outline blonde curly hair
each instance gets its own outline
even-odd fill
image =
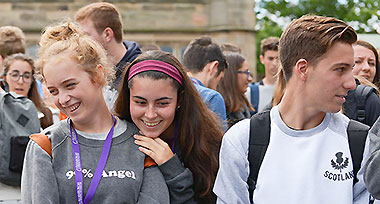
[[[108,60],[106,53],[102,46],[95,41],[90,37],[80,30],[78,25],[70,21],[67,21],[58,25],[50,26],[46,27],[41,37],[39,44],[41,46],[38,55],[39,56],[38,63],[41,68],[41,73],[44,77],[44,64],[53,57],[69,57],[80,65],[90,76],[93,81],[102,86],[105,86],[106,84],[114,79],[114,71],[113,67]],[[103,67],[103,72],[101,75],[101,70],[96,68],[99,64]]]

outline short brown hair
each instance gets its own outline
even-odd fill
[[[223,45],[222,43],[220,47],[223,53],[224,52],[235,52],[241,54],[242,51],[240,50],[242,49],[237,46],[229,43],[223,43]]]
[[[118,43],[121,43],[123,38],[123,33],[121,17],[117,9],[113,4],[105,2],[97,2],[99,3],[94,3],[83,7],[76,12],[75,17],[75,21],[79,22],[84,21],[88,19],[92,21],[95,28],[99,34],[101,33],[108,27],[112,29],[114,33],[115,39]]]
[[[187,47],[184,52],[183,57],[183,64],[186,71],[193,73],[197,73],[202,72],[206,65],[211,62],[215,61],[219,61],[217,76],[223,71],[228,68],[226,60],[219,45],[215,42],[213,40],[210,36],[203,36],[192,40]]]
[[[0,28],[0,55],[4,58],[10,55],[17,53],[25,53],[26,48],[25,37],[24,33],[23,32],[20,28],[12,26],[3,26],[1,27]]]
[[[353,28],[345,23],[345,22],[335,18],[311,15],[305,15],[298,19],[293,20],[285,29],[281,36],[279,46],[279,54],[282,67],[284,71],[285,80],[288,81],[292,74],[292,70],[296,63],[300,59],[305,59],[312,65],[316,65],[319,61],[333,44],[337,42],[343,42],[351,45],[356,42],[357,36]]]
[[[265,39],[261,40],[260,48],[261,52],[261,55],[264,56],[266,51],[278,51],[279,42],[279,38],[277,37],[269,37],[267,38],[263,38]]]

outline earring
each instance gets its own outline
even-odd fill
[[[180,105],[179,106],[178,104],[177,109],[180,109]]]

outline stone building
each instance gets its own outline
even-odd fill
[[[256,58],[255,33],[254,29],[255,23],[254,4],[254,0],[108,0],[108,2],[115,4],[121,13],[124,27],[124,39],[136,41],[142,46],[149,44],[154,44],[159,46],[163,50],[171,52],[180,59],[187,44],[193,39],[203,35],[209,35],[214,38],[217,42],[222,43],[227,42],[239,46],[251,66],[252,72],[256,77]],[[33,57],[38,49],[37,43],[44,27],[55,22],[61,21],[68,18],[72,19],[76,11],[81,7],[93,1],[77,0],[58,0],[54,1],[44,0],[0,0],[0,25],[12,25],[17,26],[24,30],[27,36],[28,52]]]

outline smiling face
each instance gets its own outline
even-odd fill
[[[353,74],[361,76],[367,79],[368,81],[373,82],[376,72],[376,61],[375,54],[369,49],[360,45],[355,45],[354,47],[353,45],[354,51],[355,61],[355,65],[353,70]]]
[[[174,87],[172,79],[164,79],[154,80],[147,77],[143,77],[135,76],[132,80],[132,85],[130,89],[130,111],[132,120],[144,135],[153,138],[158,137],[168,129],[173,122],[175,115],[177,104],[177,89]]]
[[[52,96],[55,105],[75,123],[82,123],[90,122],[95,116],[97,108],[99,107],[103,99],[101,86],[93,81],[88,73],[83,70],[80,65],[68,57],[55,59],[53,56],[51,59],[47,60],[44,66],[44,75],[47,87]]]
[[[33,78],[32,77],[32,68],[28,62],[21,60],[15,60],[10,64],[8,72],[6,74],[5,79],[7,82],[9,86],[10,91],[12,91],[18,94],[23,96],[27,96],[32,83]],[[19,77],[17,81],[17,76],[19,76]]]
[[[348,91],[354,89],[356,85],[353,77],[352,68],[354,64],[353,49],[351,45],[344,43],[338,42],[333,45],[319,62],[308,70],[305,86],[305,90],[309,95],[305,98],[309,103],[311,107],[315,107],[319,111],[335,113],[339,111],[345,101],[345,96],[347,96]]]

